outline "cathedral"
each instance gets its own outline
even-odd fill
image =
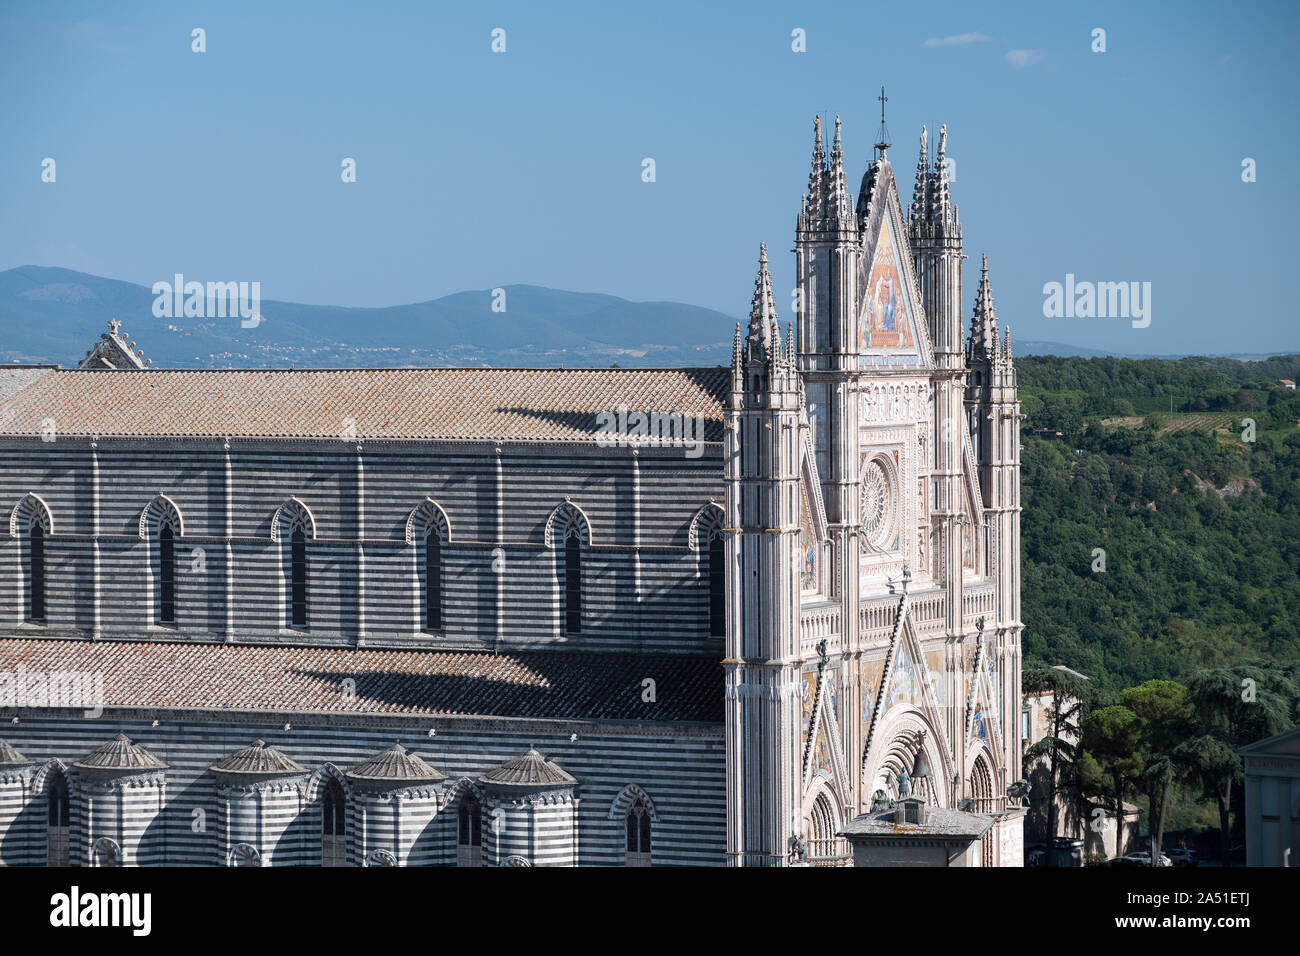
[[[782,328],[762,246],[747,328],[737,327],[729,369],[473,369],[171,370],[152,367],[116,321],[75,368],[15,365],[0,370],[0,861],[3,865],[455,866],[686,865],[769,866],[907,865],[918,848],[938,847],[939,865],[1021,866],[1020,747],[1019,417],[1009,333],[998,329],[985,259],[964,321],[962,225],[950,189],[945,129],[933,158],[923,129],[910,206],[903,205],[883,134],[854,198],[849,189],[838,117],[828,148],[817,119],[808,186],[797,215],[791,323]]]

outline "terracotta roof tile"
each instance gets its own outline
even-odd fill
[[[45,420],[52,420],[59,434],[110,437],[274,437],[337,438],[354,428],[357,439],[532,440],[562,441],[589,440],[597,428],[596,414],[624,407],[632,411],[699,416],[706,421],[706,440],[719,440],[729,373],[724,369],[408,369],[268,370],[106,370],[30,369],[0,375],[0,435],[40,436]]]
[[[717,658],[678,654],[633,654],[554,651],[484,653],[102,641],[0,639],[0,671],[75,671],[102,674],[105,708],[208,710],[246,712],[363,713],[399,715],[469,715],[574,720],[722,721],[723,674]],[[642,680],[655,679],[658,701],[642,701]]]

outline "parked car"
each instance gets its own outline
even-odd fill
[[[1187,867],[1194,867],[1198,865],[1198,860],[1197,851],[1184,848],[1171,848],[1163,854],[1171,860],[1173,866],[1178,867],[1182,866]]]
[[[1127,854],[1121,859],[1134,861],[1134,865],[1151,867],[1151,853],[1148,851],[1138,851],[1133,853]],[[1173,865],[1169,857],[1162,852],[1157,865],[1161,867],[1168,867]]]

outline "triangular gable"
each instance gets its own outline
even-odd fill
[[[877,720],[888,714],[896,704],[906,704],[924,713],[944,747],[943,753],[948,753],[945,724],[936,690],[935,677],[931,672],[921,648],[910,615],[904,623],[896,653],[897,657],[891,669],[889,689],[884,698]]]
[[[816,775],[820,774],[834,783],[839,794],[849,793],[842,737],[839,726],[838,705],[838,670],[828,666],[813,679],[820,682],[815,686],[811,708],[808,699],[808,680],[811,672],[806,668],[804,674],[804,694],[806,718],[810,718],[804,738],[803,785],[806,793]]]
[[[928,368],[933,366],[932,349],[918,285],[915,276],[905,224],[891,166],[882,162],[865,228],[868,241],[858,278],[859,300],[859,339],[860,363],[865,366],[912,366]]]
[[[812,528],[819,540],[825,540],[828,535],[828,528],[821,488],[821,483],[816,462],[816,457],[811,438],[811,428],[803,428],[802,455],[800,474],[802,492],[808,499]],[[806,410],[804,416],[806,422]]]
[[[994,662],[987,646],[971,666],[979,668],[977,672],[967,674],[968,699],[972,702],[967,716],[968,738],[984,741],[994,753],[999,752],[1000,742],[999,723],[997,718],[996,697],[994,693],[991,678]],[[974,694],[972,699],[969,690],[973,680]]]

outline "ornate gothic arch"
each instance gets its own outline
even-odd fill
[[[712,498],[709,503],[705,505],[697,511],[691,520],[688,533],[688,547],[694,551],[700,551],[704,549],[713,535],[722,531],[726,524],[724,511]]]
[[[64,778],[65,782],[68,781],[68,767],[60,758],[52,758],[43,764],[33,775],[31,781],[31,791],[33,795],[44,793],[51,775],[56,772]]]
[[[950,784],[953,772],[952,760],[940,743],[943,737],[920,710],[910,705],[898,704],[885,715],[877,739],[882,743],[875,748],[863,779],[867,802],[878,788],[889,791],[890,787],[884,785],[887,779],[897,780],[900,770],[905,769],[911,774],[917,753],[917,739],[924,732],[924,747],[931,770],[930,791],[940,807],[948,807],[951,801]]]
[[[652,822],[657,823],[659,819],[654,802],[646,791],[637,784],[628,784],[617,794],[612,802],[608,815],[609,820],[623,821],[633,803],[639,800],[645,807]]]
[[[352,790],[351,783],[344,772],[332,762],[327,762],[310,775],[304,790],[305,801],[314,803],[323,797],[323,792],[328,785],[327,781],[332,779],[339,784],[345,797],[350,799]]]
[[[436,531],[443,542],[450,542],[452,537],[450,520],[443,508],[431,498],[426,498],[409,513],[405,528],[405,540],[408,545],[414,545],[432,530]]]
[[[804,796],[802,807],[802,818],[810,822],[813,828],[809,835],[814,838],[829,839],[834,838],[845,816],[844,805],[831,782],[825,776],[817,775],[813,777],[813,785],[809,787]],[[830,832],[823,832],[828,826]]]
[[[51,512],[45,500],[34,493],[28,493],[16,503],[10,515],[9,528],[10,537],[17,538],[29,528],[32,521],[39,521],[47,535],[54,533],[54,526]]]
[[[310,509],[297,497],[290,497],[274,513],[271,524],[271,538],[275,541],[285,540],[295,526],[302,526],[308,539],[314,539],[316,535],[316,525]]]
[[[170,497],[160,493],[154,497],[141,513],[138,527],[139,537],[144,540],[148,540],[154,530],[164,522],[171,522],[177,536],[184,536],[183,518],[178,507]]]
[[[545,543],[547,547],[555,548],[562,545],[570,529],[575,527],[582,542],[589,547],[595,542],[591,524],[585,512],[572,502],[567,496],[564,501],[553,510],[546,523],[545,530]]]

